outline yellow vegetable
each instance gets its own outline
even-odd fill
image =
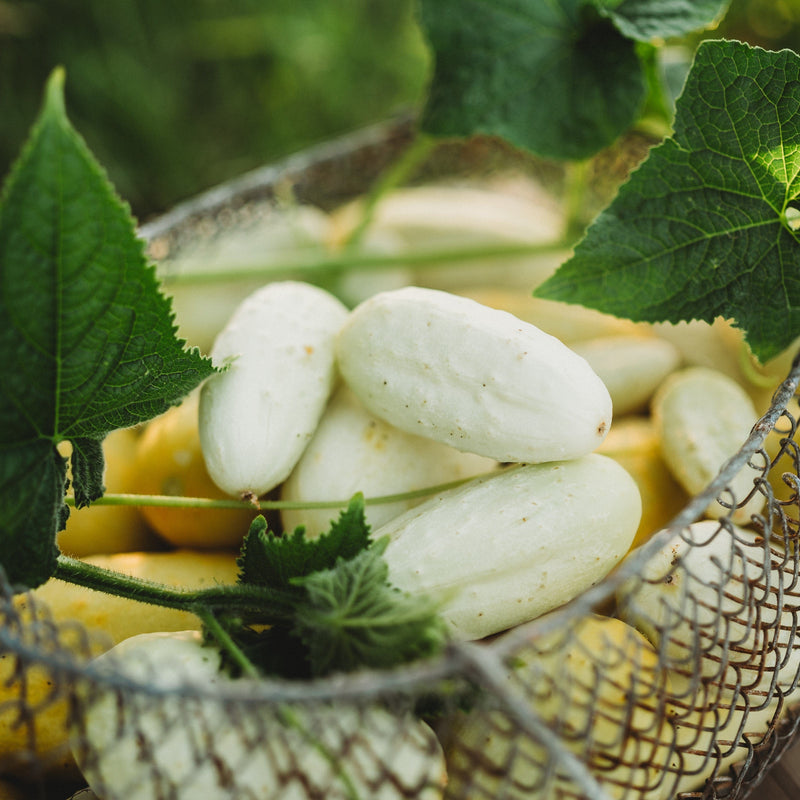
[[[100,632],[114,644],[134,634],[152,631],[180,630],[198,627],[197,618],[188,612],[142,604],[134,600],[107,595],[55,579],[51,580],[31,593],[36,603],[45,603],[55,621],[77,620],[91,631]],[[177,550],[172,552],[131,553],[86,557],[86,562],[144,579],[174,586],[197,588],[235,582],[238,571],[235,551],[199,552],[188,550]],[[24,607],[26,601],[24,594],[18,602]]]
[[[464,290],[459,293],[489,307],[509,312],[518,318],[539,328],[567,344],[599,337],[629,335],[654,336],[648,326],[612,316],[583,306],[534,297],[528,288],[513,288],[490,285],[476,287]]]
[[[586,360],[608,389],[611,396],[615,418],[628,414],[644,412],[655,391],[667,377],[680,366],[681,354],[671,343],[653,336],[641,336],[621,335],[598,337],[570,344],[570,348]]]
[[[778,537],[767,542],[759,533],[733,525],[720,526],[716,521],[702,520],[670,535],[639,569],[617,589],[619,615],[661,649],[663,662],[672,670],[672,685],[687,697],[699,680],[726,698],[733,698],[740,688],[760,698],[775,687],[791,692],[800,663],[800,648],[794,643],[799,602],[793,589],[796,579],[791,557],[787,556]]]
[[[216,485],[207,472],[201,449],[198,428],[198,394],[194,393],[184,400],[182,404],[172,408],[149,423],[139,441],[135,461],[138,493],[221,499],[232,499]],[[156,506],[143,506],[142,513],[155,531],[175,547],[214,548],[238,547],[257,511],[244,509],[171,508]]]
[[[664,714],[664,697],[669,688],[666,675],[659,667],[657,651],[639,633],[619,620],[591,614],[568,630],[530,642],[530,648],[517,656],[507,675],[508,688],[522,693],[539,720],[559,739],[568,752],[579,758],[611,798],[662,800],[667,797],[663,771],[669,752],[663,744],[672,738]],[[509,716],[500,710],[479,709],[459,716],[445,742],[449,780],[446,798],[456,800],[474,796],[487,797],[501,796],[507,800],[582,799],[586,794],[569,778],[564,764],[555,763],[553,773],[546,772],[547,751],[530,737],[521,735]]]
[[[65,530],[58,533],[57,544],[63,553],[78,557],[94,554],[156,549],[162,546],[160,541],[149,528],[138,507],[132,506],[114,506],[93,505],[79,509],[72,506]],[[134,462],[139,434],[133,429],[120,429],[109,434],[103,442],[105,463],[104,484],[108,493],[133,493],[141,491],[137,483],[138,476]],[[65,441],[58,449],[67,458],[71,452],[71,445]]]
[[[0,773],[31,777],[31,760],[51,778],[75,778],[78,773],[66,743],[68,712],[66,695],[68,688],[56,673],[40,665],[25,668],[11,652],[0,655]],[[126,638],[141,633],[157,631],[174,631],[199,628],[199,620],[191,613],[162,608],[108,595],[53,579],[28,595],[20,595],[15,603],[25,630],[32,630],[34,625],[45,625],[49,618],[60,627],[61,642],[66,647],[70,642],[77,653],[97,655]],[[153,581],[194,588],[208,587],[218,583],[234,583],[237,574],[236,555],[232,552],[202,553],[175,551],[168,553],[135,553],[88,557],[87,562]],[[69,626],[69,621],[77,621],[88,629],[92,638],[89,644],[81,639],[80,630]],[[54,636],[53,630],[44,630],[44,637]],[[37,652],[42,652],[41,642],[34,645]]]
[[[771,462],[775,462],[768,475],[768,479],[776,498],[782,502],[787,502],[797,495],[797,477],[798,471],[795,438],[792,432],[792,424],[787,417],[781,417],[767,437],[764,446]],[[797,423],[800,418],[800,404],[795,396],[789,403],[787,409]],[[788,482],[782,477],[786,473],[790,473]],[[781,440],[787,440],[784,444]]]
[[[78,779],[79,773],[67,745],[67,731],[68,709],[66,694],[69,688],[47,668],[39,664],[29,666],[19,663],[13,654],[5,653],[0,656],[0,775],[27,780],[43,776],[55,780]]]
[[[689,499],[689,495],[673,477],[662,456],[659,436],[651,420],[646,417],[632,416],[614,420],[608,435],[596,452],[613,458],[631,475],[639,488],[642,499],[642,517],[632,547],[637,547],[666,525],[684,506]]]

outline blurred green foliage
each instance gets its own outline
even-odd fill
[[[729,11],[719,30],[720,35],[745,41],[772,50],[787,48],[800,51],[800,0],[733,0]]]
[[[401,108],[418,107],[423,102],[430,60],[415,18],[415,0],[0,0],[0,176],[15,157],[38,110],[45,81],[54,65],[66,66],[68,112],[119,190],[142,220],[227,178],[310,145],[389,116]],[[714,34],[737,38],[774,49],[789,47],[800,50],[800,0],[734,0],[727,18]]]
[[[427,54],[414,19],[412,3],[404,0],[63,0],[0,0],[0,176],[16,156],[40,105],[44,83],[53,66],[67,67],[67,107],[72,121],[109,172],[112,181],[142,219],[231,176],[330,137],[386,117],[401,108],[419,103],[427,76]]]

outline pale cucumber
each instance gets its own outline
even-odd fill
[[[387,523],[375,532],[375,538],[387,536],[391,539],[384,555],[390,569],[390,580],[404,590],[427,594],[442,601],[441,614],[456,639],[478,639],[525,622],[571,600],[607,575],[628,551],[641,519],[641,498],[635,481],[617,462],[605,456],[591,454],[578,460],[514,467],[487,478],[479,478],[433,498]]]
[[[343,377],[369,411],[398,428],[500,461],[535,463],[576,458],[593,451],[603,440],[611,423],[612,407],[608,390],[586,361],[557,339],[503,311],[489,308],[472,300],[435,290],[410,287],[377,294],[354,309],[337,338],[337,359]]]

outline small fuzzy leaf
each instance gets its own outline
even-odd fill
[[[75,504],[78,509],[86,506],[103,495],[105,488],[102,482],[104,460],[101,440],[83,437],[74,439],[72,443],[71,469],[75,491]]]
[[[369,545],[369,527],[365,520],[363,495],[355,496],[328,531],[315,539],[308,539],[302,527],[289,534],[279,537],[269,530],[263,517],[256,518],[246,536],[238,563],[240,569],[239,582],[267,586],[274,589],[288,589],[294,587],[293,580],[316,571],[329,569],[335,565],[338,559],[349,560]]]
[[[298,635],[308,648],[312,674],[321,675],[336,671],[349,671],[361,668],[388,668],[436,653],[444,644],[446,637],[444,625],[437,613],[438,607],[429,598],[403,593],[388,582],[388,566],[382,556],[388,540],[380,540],[348,561],[340,560],[332,569],[314,573],[295,581],[306,591],[307,601],[298,607],[296,629]]]

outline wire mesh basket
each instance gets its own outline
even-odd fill
[[[745,797],[792,742],[800,717],[800,637],[797,632],[800,601],[800,454],[794,398],[800,379],[799,361],[776,391],[770,408],[706,490],[692,499],[670,525],[633,553],[606,579],[556,611],[487,641],[451,644],[440,657],[390,671],[365,671],[311,681],[237,680],[201,688],[182,672],[178,655],[167,676],[144,660],[93,660],[108,645],[81,624],[60,622],[33,594],[18,594],[3,581],[0,632],[0,736],[14,744],[0,748],[0,772],[24,783],[24,797],[92,799],[74,764],[93,775],[93,790],[102,800],[163,800],[188,797],[252,799],[429,798],[484,800],[563,798],[598,800]],[[410,140],[411,128],[403,123],[367,132],[219,189],[141,228],[152,249],[162,258],[194,241],[268,212],[287,182],[304,202],[334,203],[364,190]],[[764,497],[763,509],[746,524],[733,524],[732,513],[757,494]],[[728,486],[741,470],[753,474],[749,497],[733,497]],[[715,498],[729,511],[717,520],[704,520],[705,509]],[[105,708],[104,725],[89,723],[88,708]]]

